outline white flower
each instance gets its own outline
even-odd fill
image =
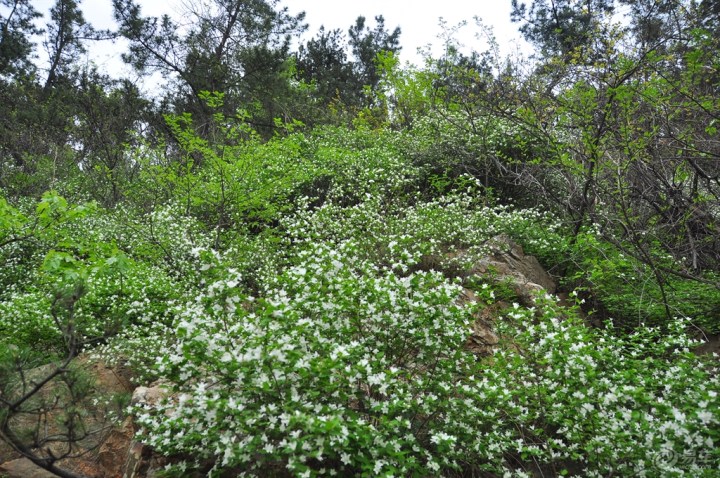
[[[683,423],[686,421],[686,415],[679,410],[674,408],[673,409],[673,413],[674,417],[678,422]]]
[[[432,434],[430,442],[437,444],[441,442],[451,442],[451,443],[456,441],[456,437],[452,435],[450,435],[444,432],[440,432]]]
[[[712,422],[714,418],[712,413],[705,410],[697,412],[697,415],[703,425],[706,425]]]

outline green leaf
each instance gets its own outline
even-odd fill
[[[85,266],[72,255],[63,251],[50,250],[43,261],[42,270],[52,276],[55,276],[68,283],[74,283],[84,279],[87,275],[87,270]]]
[[[67,201],[62,197],[53,191],[49,191],[43,194],[42,199],[36,208],[36,212],[40,220],[41,224],[46,225],[46,226],[58,219],[67,211],[68,207]]]
[[[23,224],[25,224],[27,220],[20,212],[9,204],[5,199],[0,197],[0,237],[3,237],[13,231],[21,228]]]
[[[113,254],[105,259],[102,268],[103,272],[117,274],[123,274],[127,272],[130,268],[132,264],[131,260],[127,256],[126,254],[119,250],[115,250]]]

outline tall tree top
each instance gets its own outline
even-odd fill
[[[34,20],[42,16],[30,3],[29,0],[0,0],[0,77],[28,74],[35,70],[32,62],[34,46],[31,37],[39,34],[43,31],[35,26]]]
[[[597,32],[596,28],[604,16],[614,13],[614,0],[533,0],[529,7],[526,3],[516,0],[512,0],[511,22],[521,23],[520,30],[526,40],[537,46],[544,55],[567,57],[578,50],[588,46]]]

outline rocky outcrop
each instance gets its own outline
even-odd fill
[[[103,471],[103,476],[108,478],[113,477],[125,477],[126,464],[134,438],[135,428],[131,418],[127,418],[121,426],[111,431],[99,448],[96,461],[99,466]]]
[[[12,460],[0,465],[0,476],[11,478],[56,478],[56,475],[34,465],[30,460],[23,458]]]
[[[129,416],[120,426],[108,429],[106,433],[98,434],[96,442],[84,444],[88,447],[87,452],[76,458],[62,460],[57,463],[59,467],[89,478],[138,478],[151,476],[150,471],[157,462],[151,460],[151,451],[134,440],[135,426]],[[128,393],[133,390],[129,377],[123,367],[108,367],[104,363],[90,360],[85,356],[80,356],[77,360],[77,364],[87,371],[93,377],[95,384],[95,395],[100,396]],[[39,467],[26,458],[19,458],[17,454],[8,451],[0,454],[0,470],[0,476],[10,478],[49,478],[55,475]],[[156,403],[165,393],[160,385],[148,387],[138,387],[134,389],[133,398],[134,403]]]
[[[487,278],[496,283],[506,283],[510,285],[519,301],[526,305],[533,305],[537,293],[553,293],[557,290],[555,282],[535,257],[525,254],[522,247],[505,235],[499,235],[488,241],[487,246],[489,250],[488,254],[474,263],[467,273],[468,276],[479,276]],[[500,301],[480,309],[475,315],[475,320],[471,327],[470,334],[465,345],[466,349],[480,356],[491,355],[499,343],[499,338],[494,331],[494,322],[502,312],[510,304]],[[478,299],[472,290],[464,289],[461,299],[462,303],[472,302],[477,303]]]
[[[151,449],[134,440],[135,428],[131,418],[127,418],[122,425],[108,433],[95,453],[90,452],[82,457],[60,461],[58,465],[62,468],[88,478],[151,478],[163,463],[153,458]],[[0,476],[4,478],[56,478],[54,474],[44,470],[25,458],[20,458],[0,464]]]
[[[494,333],[493,326],[498,308],[502,304],[496,304],[484,308],[474,315],[474,321],[471,326],[469,335],[465,345],[466,349],[475,354],[483,356],[492,354],[499,341],[499,337]],[[464,288],[460,300],[461,303],[477,303],[478,299],[475,293],[471,290]]]
[[[556,290],[556,283],[534,256],[526,255],[521,246],[504,234],[494,237],[485,244],[489,249],[489,254],[478,261],[470,272],[483,276],[490,276],[497,282],[508,281],[513,284],[515,291],[522,302],[532,303],[534,294],[541,291],[553,294]]]

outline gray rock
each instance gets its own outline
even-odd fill
[[[482,275],[493,274],[498,281],[510,280],[514,285],[515,291],[523,302],[532,303],[534,295],[543,291],[551,294],[556,291],[556,284],[552,277],[548,274],[534,256],[526,255],[521,247],[507,236],[503,234],[495,237],[488,241],[487,246],[489,247],[490,253],[475,264],[470,273]]]
[[[29,460],[25,458],[20,458],[1,464],[0,465],[0,476],[11,478],[56,478],[56,475],[37,466]]]

